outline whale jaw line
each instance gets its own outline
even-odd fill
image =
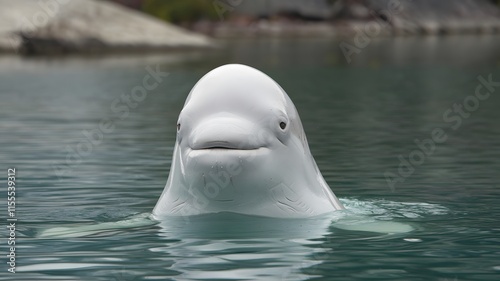
[[[214,155],[223,155],[239,157],[243,156],[248,157],[257,156],[269,151],[270,149],[266,147],[250,148],[238,148],[223,146],[214,146],[208,147],[198,149],[194,149],[190,148],[187,154],[191,157]]]
[[[202,144],[197,144],[190,149],[195,150],[244,150],[242,151],[251,150],[256,150],[263,147],[257,146],[244,145],[232,142],[226,141],[208,141],[210,142],[200,143]]]

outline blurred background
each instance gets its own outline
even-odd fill
[[[181,276],[183,280],[219,279],[232,280],[278,280],[281,272],[288,272],[291,280],[499,280],[500,161],[500,2],[491,0],[119,0],[0,0],[0,171],[17,168],[18,235],[21,239],[17,279],[0,271],[0,280],[159,280]],[[156,226],[122,230],[87,239],[37,239],[39,229],[74,224],[117,221],[132,215],[151,211],[162,191],[169,172],[176,133],[177,117],[191,88],[207,71],[226,63],[243,63],[261,70],[277,81],[293,100],[299,112],[313,154],[329,186],[349,209],[375,219],[397,221],[414,225],[416,230],[403,237],[330,229],[322,236],[306,241],[252,240],[235,242],[169,237]],[[434,130],[442,130],[445,141],[433,141]],[[153,87],[144,87],[145,78],[155,83]]]
[[[499,2],[495,0],[351,0],[259,0],[255,1],[235,0],[172,0],[168,1],[154,0],[75,0],[13,1],[1,0],[0,50],[5,52],[20,51],[26,54],[83,52],[164,50],[177,47],[184,48],[206,46],[209,42],[196,34],[174,28],[172,24],[216,38],[295,37],[318,37],[356,39],[355,44],[341,45],[343,51],[349,53],[356,52],[374,38],[400,36],[439,36],[461,34],[496,34],[500,32],[499,19],[500,15]]]

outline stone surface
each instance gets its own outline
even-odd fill
[[[211,41],[207,37],[191,32],[182,29],[149,16],[109,2],[93,0],[14,0],[0,0],[0,50],[7,51],[20,51],[31,53],[95,52],[125,50],[123,51],[156,50],[178,48],[204,47],[211,46]]]
[[[352,7],[362,5],[368,9],[372,19],[375,18],[387,22],[395,34],[416,34],[420,33],[427,34],[470,33],[490,33],[500,31],[500,9],[489,0],[381,0],[341,0],[336,3],[343,7],[337,11],[335,16],[339,16],[349,20],[368,20],[369,19],[365,14],[362,18],[352,11]]]
[[[202,22],[194,26],[195,30],[219,37],[266,36],[329,36],[334,37],[355,36],[361,32],[368,33],[374,29],[380,28],[379,32],[370,32],[379,36],[459,34],[470,33],[500,33],[500,8],[489,0],[338,0],[333,2],[328,0],[298,1],[263,0],[261,1],[228,1],[229,5],[222,10],[220,22]]]

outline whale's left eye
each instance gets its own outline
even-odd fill
[[[284,130],[286,128],[287,124],[284,122],[280,122],[280,124],[279,124],[281,129]]]

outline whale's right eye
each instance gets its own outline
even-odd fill
[[[281,129],[284,130],[286,128],[287,124],[284,122],[280,122],[280,124],[279,124]]]
[[[177,123],[177,131],[179,131],[181,127],[181,124],[179,123]]]

